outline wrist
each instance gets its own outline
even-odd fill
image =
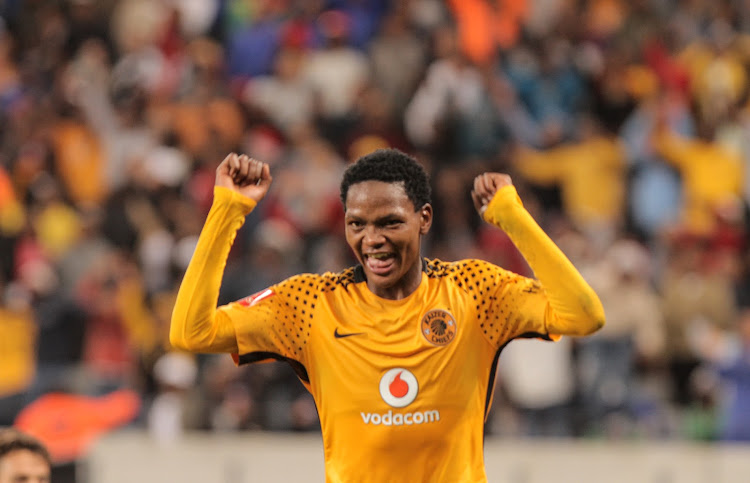
[[[224,204],[236,207],[246,215],[250,213],[258,203],[253,199],[245,196],[233,190],[223,186],[215,185],[214,188],[214,195],[213,204]]]
[[[522,202],[516,191],[515,186],[511,185],[506,185],[499,189],[487,205],[485,210],[482,215],[485,221],[503,229],[503,223],[508,216],[520,209],[524,210]]]

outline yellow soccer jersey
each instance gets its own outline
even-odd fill
[[[417,290],[403,300],[380,299],[369,291],[360,266],[337,274],[295,276],[256,295],[221,308],[234,323],[238,342],[240,364],[270,358],[289,360],[314,397],[319,413],[323,436],[328,481],[484,482],[483,424],[492,394],[495,364],[501,348],[513,338],[525,335],[545,337],[544,314],[546,299],[538,283],[477,259],[452,263],[425,260],[422,280]]]
[[[289,361],[316,401],[322,428],[327,482],[486,482],[483,460],[483,425],[491,400],[496,362],[503,346],[513,338],[527,336],[555,338],[555,334],[586,335],[602,326],[605,317],[598,298],[571,264],[523,208],[512,185],[498,191],[483,214],[485,219],[506,231],[532,267],[538,280],[525,278],[484,261],[470,260],[451,262],[424,259],[421,283],[415,292],[400,300],[380,299],[369,290],[361,266],[337,274],[300,274],[240,301],[216,308],[222,273],[234,236],[255,203],[223,188],[216,188],[214,203],[179,291],[169,336],[173,344],[192,351],[235,352],[238,364],[274,359]]]

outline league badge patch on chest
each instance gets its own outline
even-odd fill
[[[445,310],[441,309],[434,309],[429,311],[423,316],[420,329],[422,334],[428,342],[438,346],[445,346],[455,339],[457,331],[457,326],[456,321],[452,314]]]

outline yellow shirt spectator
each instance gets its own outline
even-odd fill
[[[25,212],[22,205],[17,198],[10,177],[3,167],[0,165],[0,234],[7,235],[14,235],[21,231],[25,222]]]
[[[0,307],[0,357],[2,361],[0,365],[0,397],[16,394],[26,389],[32,382],[35,372],[35,355],[36,329],[30,313],[26,311],[13,311],[6,308]]]
[[[625,156],[624,149],[616,139],[603,136],[596,136],[577,144],[570,144],[544,151],[522,149],[517,159],[516,167],[519,173],[530,182],[544,186],[559,185],[561,189],[563,209],[580,228],[590,228],[610,225],[620,220],[623,212],[625,193]]]
[[[94,132],[81,123],[73,121],[64,121],[57,125],[53,133],[53,139],[56,163],[61,177],[72,200],[77,203],[82,202],[101,203],[108,194],[108,187],[104,175],[104,155],[101,143]]]
[[[719,51],[704,43],[698,42],[690,45],[679,54],[678,61],[685,66],[689,74],[692,92],[702,116],[712,119],[725,115],[730,106],[740,99],[747,86],[747,75],[743,64],[739,56],[729,49]]]
[[[656,151],[668,161],[677,167],[682,177],[684,189],[683,221],[687,229],[699,234],[711,232],[716,222],[715,210],[723,202],[735,196],[741,196],[743,187],[743,160],[735,153],[713,142],[696,139],[684,139],[666,130],[660,130],[654,138]]]

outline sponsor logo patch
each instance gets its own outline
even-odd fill
[[[412,403],[415,399],[419,390],[417,380],[413,373],[406,369],[402,368],[393,368],[386,372],[381,378],[379,388],[381,396],[386,403],[393,407],[400,408],[404,407]]]
[[[427,341],[438,346],[445,346],[455,339],[457,331],[457,326],[455,318],[448,311],[441,309],[434,309],[427,312],[422,319],[420,329],[422,334]]]
[[[385,413],[369,413],[361,412],[360,414],[364,423],[367,424],[388,426],[417,425],[436,422],[440,422],[440,414],[438,410],[433,410],[399,413],[394,413],[391,409]]]
[[[395,408],[403,408],[414,402],[419,391],[418,381],[412,372],[403,368],[394,368],[387,371],[381,378],[379,385],[379,390],[382,398],[386,403]],[[372,412],[359,412],[364,425],[385,426],[409,426],[440,422],[440,412],[434,409],[403,412],[391,410],[382,413]]]

